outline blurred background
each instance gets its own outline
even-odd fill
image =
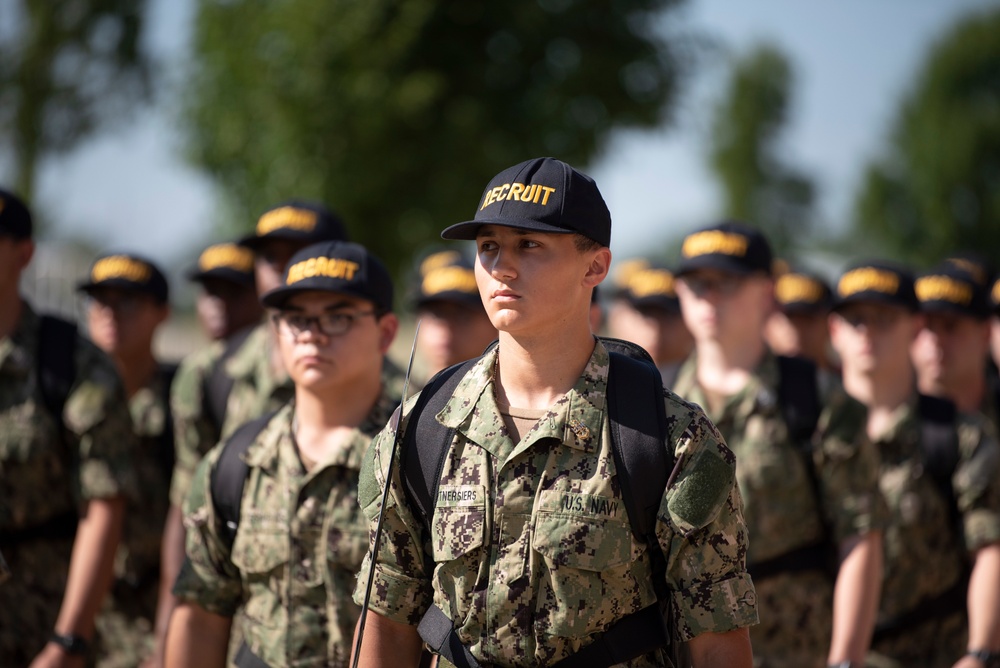
[[[416,257],[446,225],[471,217],[485,183],[499,170],[532,156],[554,155],[595,176],[612,212],[614,257],[653,256],[673,261],[682,235],[725,216],[743,219],[766,230],[780,255],[832,276],[853,256],[882,256],[925,267],[952,251],[974,249],[1000,260],[1000,2],[977,0],[801,3],[790,0],[525,0],[517,3],[441,0],[0,0],[0,182],[23,195],[37,216],[42,244],[24,288],[42,308],[73,314],[79,307],[71,290],[98,251],[129,250],[158,260],[173,278],[175,317],[159,338],[160,354],[175,358],[201,343],[191,312],[191,291],[181,276],[205,245],[250,231],[262,209],[294,196],[322,200],[343,216],[353,236],[388,261],[405,284]]]

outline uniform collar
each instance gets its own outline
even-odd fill
[[[595,452],[599,447],[605,410],[609,356],[603,344],[597,341],[593,352],[583,372],[573,387],[555,402],[533,428],[523,435],[518,451],[543,438],[556,438],[568,447],[587,452]],[[484,420],[472,421],[475,415],[494,415],[500,418],[493,390],[493,370],[499,348],[494,348],[476,363],[466,374],[445,406],[435,418],[445,426],[454,429],[499,457],[498,437],[492,428],[485,431],[476,427]]]

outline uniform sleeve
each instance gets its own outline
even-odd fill
[[[211,471],[222,448],[216,448],[209,453],[197,467],[191,482],[191,491],[184,504],[184,523],[186,531],[185,561],[173,588],[173,594],[183,601],[195,603],[207,611],[220,615],[230,617],[234,615],[242,601],[243,595],[242,583],[239,572],[231,560],[231,548],[220,539],[217,518],[211,498],[210,485]]]
[[[888,521],[888,508],[879,490],[879,459],[876,447],[867,436],[867,409],[838,387],[825,398],[824,409],[818,425],[819,447],[815,454],[823,507],[828,523],[838,544],[853,536],[885,528]]]
[[[67,429],[74,435],[77,449],[78,475],[74,483],[76,497],[80,502],[132,494],[135,490],[133,459],[137,443],[123,387],[111,360],[93,345],[80,339],[76,359],[76,380],[64,407],[63,421]]]
[[[400,623],[416,625],[432,602],[431,573],[428,566],[429,554],[424,547],[423,528],[409,508],[401,483],[398,456],[393,465],[392,478],[374,572],[374,578],[369,609]],[[377,523],[395,431],[390,424],[375,438],[367,453],[361,469],[359,483],[359,502],[369,522],[369,551],[363,562],[354,594],[354,601],[363,607],[368,576],[373,568],[371,561],[371,546],[374,541]]]
[[[1000,540],[1000,445],[991,424],[980,416],[967,415],[960,418],[959,431],[960,461],[953,477],[953,487],[962,518],[966,544],[971,551]]]
[[[696,405],[668,406],[668,420],[675,426],[669,431],[670,445],[674,446],[677,476],[665,495],[659,511],[658,536],[667,561],[666,580],[672,593],[671,612],[680,640],[685,641],[706,632],[724,632],[758,623],[755,590],[745,567],[748,541],[747,529],[744,522],[741,496],[736,481],[734,456],[715,427]]]
[[[170,498],[171,504],[179,508],[183,506],[197,466],[207,452],[219,442],[220,436],[216,428],[204,413],[203,389],[205,381],[221,349],[216,345],[203,353],[195,353],[182,362],[171,388],[171,407],[174,423],[175,451],[175,464],[171,480]]]

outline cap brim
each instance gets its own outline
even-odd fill
[[[693,258],[685,259],[676,272],[674,276],[680,276],[704,269],[716,270],[741,275],[749,275],[757,273],[768,273],[765,269],[751,267],[733,258],[721,255],[706,255]]]
[[[443,239],[454,240],[475,240],[480,227],[484,225],[494,225],[542,232],[566,234],[571,234],[575,231],[529,219],[507,218],[494,218],[462,222],[448,227],[440,235]]]

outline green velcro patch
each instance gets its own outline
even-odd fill
[[[676,526],[685,534],[702,528],[715,519],[734,485],[735,477],[735,467],[708,452],[702,452],[688,465],[689,469],[671,493],[668,502],[668,511]]]

